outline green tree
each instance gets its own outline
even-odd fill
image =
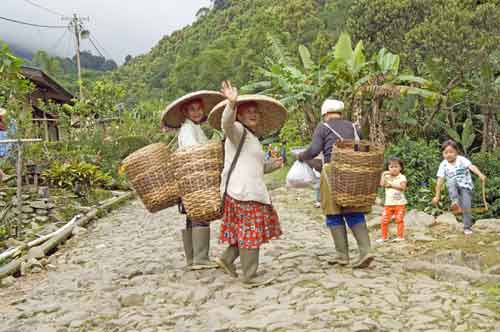
[[[417,75],[426,77],[432,81],[434,87],[442,97],[430,108],[428,104],[422,107],[423,118],[422,134],[441,136],[441,126],[436,127],[436,123],[445,122],[447,127],[455,128],[457,119],[464,121],[467,117],[465,113],[471,112],[485,120],[480,127],[488,127],[490,134],[495,124],[493,113],[480,108],[479,104],[488,105],[492,104],[492,100],[482,104],[479,99],[487,100],[492,97],[491,89],[480,87],[478,80],[474,78],[487,67],[491,56],[497,51],[500,40],[500,2],[496,0],[475,1],[470,0],[357,0],[351,8],[347,25],[354,38],[364,40],[369,51],[384,47],[402,56],[402,64],[411,68]],[[485,140],[483,149],[491,145],[488,141],[489,135],[482,134]],[[484,77],[491,87],[494,79]],[[475,95],[475,102],[471,103],[471,94]],[[488,96],[477,96],[484,91]]]
[[[16,128],[15,137],[19,137],[28,136],[32,128],[31,113],[31,109],[26,102],[29,94],[33,89],[32,85],[21,73],[21,67],[23,61],[12,54],[7,45],[0,41],[0,107],[7,109],[7,118],[9,122],[15,122]]]
[[[271,94],[281,99],[284,104],[293,112],[299,111],[303,112],[306,132],[310,135],[313,133],[319,120],[318,107],[321,97],[320,90],[323,85],[321,71],[319,66],[313,62],[309,50],[303,45],[298,46],[298,52],[300,60],[300,64],[295,65],[290,57],[287,53],[278,39],[269,34],[268,39],[271,46],[272,55],[266,58],[266,67],[258,69],[258,75],[266,80],[247,85],[243,87],[243,92],[255,92]]]
[[[51,57],[44,51],[40,50],[36,52],[36,53],[32,61],[34,65],[45,71],[48,74],[55,77],[62,74],[61,64],[58,58]]]
[[[371,61],[366,61],[363,42],[359,41],[353,50],[351,39],[348,34],[342,34],[330,56],[331,61],[328,66],[330,74],[331,90],[339,90],[352,112],[354,120],[360,124],[368,125],[370,130],[370,140],[385,145],[384,116],[384,101],[410,95],[415,95],[434,100],[438,95],[429,89],[431,86],[430,82],[420,77],[400,72],[400,56],[388,51],[384,48],[380,49]],[[365,98],[369,101],[368,111],[363,116],[363,107]]]

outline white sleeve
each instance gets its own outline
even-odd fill
[[[182,148],[199,144],[196,139],[196,136],[194,131],[192,127],[186,124],[181,127],[179,133],[178,138],[178,142],[179,148]]]
[[[445,167],[446,161],[442,161],[440,165],[437,173],[437,177],[445,177]]]
[[[472,164],[472,162],[468,159],[467,158],[462,156],[458,156],[460,164],[464,166],[465,168],[469,168]]]
[[[234,145],[238,145],[242,137],[244,131],[244,127],[238,122],[236,122],[236,114],[237,112],[235,108],[228,102],[223,112],[221,122],[221,126],[224,132],[227,137]]]

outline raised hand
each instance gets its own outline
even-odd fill
[[[223,81],[222,84],[221,93],[227,98],[230,103],[235,104],[237,100],[238,95],[238,91],[236,87],[232,87],[231,82],[226,80],[227,81]]]

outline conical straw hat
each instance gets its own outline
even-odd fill
[[[161,123],[162,127],[167,126],[173,128],[180,128],[186,118],[182,110],[184,105],[190,101],[194,100],[199,99],[203,101],[205,115],[207,116],[212,108],[220,102],[224,100],[224,96],[220,92],[214,91],[209,91],[203,90],[201,91],[193,92],[186,95],[176,100],[167,106],[163,112],[161,116]]]
[[[255,135],[261,137],[269,135],[279,130],[284,124],[287,118],[287,110],[278,100],[264,95],[243,95],[238,97],[236,108],[240,103],[251,102],[255,102],[261,115]],[[221,130],[221,120],[222,114],[228,102],[226,99],[215,106],[210,113],[208,119],[210,126],[217,130]]]

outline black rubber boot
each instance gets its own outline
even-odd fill
[[[210,236],[210,227],[192,227],[193,259],[193,264],[191,268],[193,270],[210,269],[217,268],[217,265],[209,260]]]
[[[259,263],[259,249],[246,249],[240,248],[240,258],[242,266],[243,272],[243,287],[248,288],[253,288],[269,284],[274,280],[274,277],[270,278],[260,277],[257,276],[257,272]]]
[[[228,274],[235,278],[239,277],[238,276],[234,262],[239,256],[239,248],[236,246],[228,246],[220,257],[215,259],[215,262]]]
[[[352,226],[351,229],[357,242],[360,252],[360,256],[358,260],[353,264],[353,268],[367,268],[375,258],[374,254],[372,252],[369,234],[366,223],[363,222]]]
[[[185,254],[187,267],[190,269],[193,264],[193,254],[192,237],[192,233],[191,228],[186,229],[182,230],[182,237]]]
[[[348,241],[346,226],[344,225],[330,227],[330,231],[332,235],[334,242],[336,250],[336,256],[329,264],[336,264],[344,266],[349,264]]]

